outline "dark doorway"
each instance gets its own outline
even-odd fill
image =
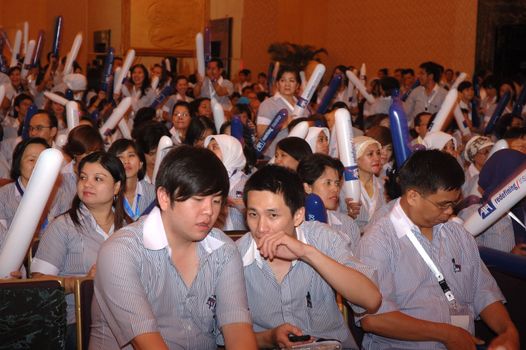
[[[526,74],[526,24],[520,25],[505,25],[497,28],[495,46],[494,72],[499,76],[510,77],[517,75],[519,73]]]
[[[476,58],[475,66],[477,71],[483,71],[490,70],[496,75],[502,77],[513,77],[520,73],[526,73],[526,47],[524,43],[526,42],[526,0],[478,0]]]
[[[210,21],[211,33],[211,44],[212,56],[220,58],[224,64],[224,69],[226,77],[230,77],[231,57],[232,28],[233,18],[225,18],[223,19],[216,19]]]

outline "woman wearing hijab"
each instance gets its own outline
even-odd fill
[[[224,231],[239,230],[247,230],[244,215],[244,206],[242,198],[243,194],[243,189],[248,177],[243,171],[246,161],[241,144],[235,137],[223,134],[221,135],[210,135],[205,139],[204,146],[213,152],[221,160],[227,171],[229,177],[230,187],[227,203],[228,207],[228,211],[223,228]]]
[[[477,185],[480,171],[484,165],[491,149],[494,144],[489,137],[481,136],[477,136],[472,137],[466,144],[464,154],[464,159],[469,162],[469,166],[465,170],[466,181],[463,187],[463,193],[465,197],[477,193]]]
[[[373,138],[365,136],[359,136],[354,138],[354,143],[359,174],[361,191],[360,202],[361,206],[356,204],[357,200],[353,198],[346,199],[347,209],[348,214],[355,219],[362,232],[365,227],[375,212],[385,203],[384,192],[382,181],[378,176],[382,168],[381,163],[381,144]]]
[[[309,127],[308,133],[305,138],[306,141],[309,145],[313,153],[319,153],[327,155],[329,154],[329,140],[330,136],[329,129],[325,127]]]

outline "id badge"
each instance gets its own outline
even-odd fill
[[[456,308],[450,306],[449,309],[451,321],[450,323],[455,326],[462,328],[469,332],[469,326],[470,322],[469,311],[467,307],[466,306],[458,305],[458,303]]]

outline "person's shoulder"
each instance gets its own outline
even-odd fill
[[[239,238],[234,242],[238,250],[239,250],[242,255],[247,251],[252,241],[252,235],[250,231],[249,231]]]
[[[415,88],[410,92],[409,97],[414,97],[421,94],[425,91],[425,87],[421,85]]]
[[[209,233],[207,238],[211,238],[215,240],[216,240],[217,243],[222,243],[220,249],[233,250],[237,250],[236,244],[234,242],[231,238],[220,229],[218,228],[213,228]]]
[[[16,188],[15,182],[10,182],[0,187],[0,197],[8,196],[9,195],[14,194],[14,192]],[[10,200],[12,200],[11,198]]]
[[[102,249],[108,250],[117,249],[124,249],[134,251],[139,251],[144,248],[143,239],[143,233],[144,221],[146,217],[142,217],[137,221],[121,228],[117,231],[112,234],[103,244]]]
[[[306,221],[298,228],[303,231],[306,241],[311,245],[325,252],[334,248],[340,245],[344,245],[348,240],[343,233],[339,231],[334,229],[327,224],[316,221]]]

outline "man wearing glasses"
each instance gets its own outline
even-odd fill
[[[453,213],[453,208],[460,198],[464,175],[463,170],[451,155],[435,150],[415,152],[406,162],[398,174],[402,195],[395,203],[389,214],[369,226],[358,245],[356,254],[363,263],[377,269],[378,283],[383,299],[382,305],[377,313],[356,319],[366,332],[363,342],[363,349],[472,349],[481,342],[474,337],[474,319],[480,316],[497,335],[490,345],[490,349],[519,349],[518,333],[502,303],[504,298],[495,281],[480,258],[475,240],[460,224],[449,220]]]
[[[56,117],[43,110],[39,110],[31,119],[29,125],[29,135],[31,138],[38,137],[45,139],[50,146],[54,146],[54,141],[57,134],[58,128],[58,122]]]

